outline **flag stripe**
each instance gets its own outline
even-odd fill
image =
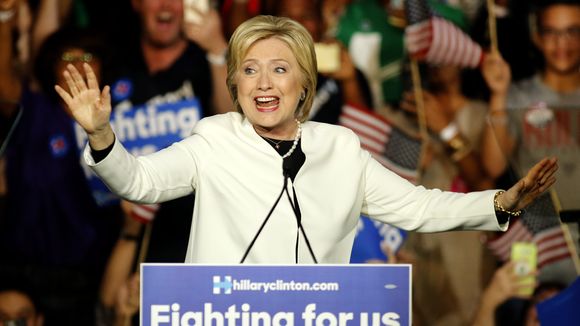
[[[571,257],[570,253],[565,243],[562,245],[554,248],[547,253],[538,256],[538,267],[540,268],[548,264],[548,262],[553,262],[564,258]]]
[[[159,204],[136,204],[132,206],[132,216],[137,219],[143,221],[150,221],[154,218],[156,213],[159,208]]]
[[[526,231],[525,227],[521,221],[522,220],[517,220],[512,224],[506,233],[499,238],[494,240],[489,243],[489,248],[497,250],[515,241],[514,239],[518,239],[521,233]]]
[[[497,242],[493,244],[495,248],[490,248],[492,252],[503,260],[508,260],[511,254],[511,245],[515,242],[528,242],[532,241],[533,237],[521,222],[519,219],[513,226],[513,230],[511,227],[506,234],[497,240]]]
[[[364,123],[369,127],[375,129],[380,132],[390,132],[391,130],[390,122],[387,121],[381,117],[376,115],[372,112],[362,109],[358,109],[350,105],[344,105],[342,111],[343,115]]]
[[[565,259],[567,259],[571,257],[571,255],[568,249],[566,249],[566,252],[559,255],[555,255],[547,259],[541,261],[538,265],[538,269],[541,269],[546,266],[562,260]]]
[[[558,226],[542,231],[535,235],[535,241],[539,244],[540,244],[545,241],[550,241],[556,237],[560,236],[561,238],[563,235],[563,233],[561,229],[558,224]]]
[[[421,20],[409,20],[409,24],[405,30],[405,42],[408,52],[413,56],[420,60],[435,64],[452,65],[462,67],[469,67],[474,68],[478,66],[480,62],[482,54],[482,48],[458,27],[451,22],[441,17],[432,16],[418,18]],[[416,10],[420,6],[425,6],[426,4],[420,2],[423,0],[409,0],[407,8],[411,10]],[[410,16],[422,16],[415,13],[411,13]]]
[[[347,115],[342,115],[339,119],[340,124],[345,126],[353,130],[356,130],[363,134],[365,138],[366,138],[377,143],[382,144],[387,141],[387,136],[386,131],[381,131],[370,126],[363,121],[357,120],[357,119]]]

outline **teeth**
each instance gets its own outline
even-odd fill
[[[261,102],[268,102],[273,101],[277,98],[273,97],[263,97],[259,98],[256,98],[256,101]]]
[[[170,12],[166,12],[166,11],[158,14],[158,19],[161,20],[166,21],[171,19],[172,18],[172,14]]]

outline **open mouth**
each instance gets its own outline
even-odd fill
[[[262,97],[257,97],[254,99],[256,104],[257,110],[261,112],[269,112],[274,111],[278,109],[279,103],[279,98],[274,96],[266,96]]]
[[[165,11],[161,12],[156,16],[156,22],[161,25],[169,25],[173,22],[174,18],[174,16],[172,13]]]

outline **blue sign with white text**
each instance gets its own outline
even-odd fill
[[[407,236],[407,232],[394,226],[370,219],[369,216],[361,215],[358,222],[356,235],[351,253],[350,263],[367,263],[373,261],[387,261],[388,259],[385,249],[389,248],[392,254],[396,254],[404,242]]]
[[[159,326],[164,325],[236,325],[240,326],[261,325],[308,325],[358,325],[362,326],[395,325],[411,325],[411,286],[410,282],[411,266],[402,264],[392,265],[353,264],[349,265],[231,265],[219,265],[215,266],[182,264],[143,264],[141,268],[141,325]]]

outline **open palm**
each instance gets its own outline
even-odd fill
[[[59,85],[55,85],[55,89],[70,110],[73,117],[89,135],[95,134],[106,131],[110,127],[109,122],[111,111],[111,105],[109,87],[107,86],[100,91],[97,79],[95,74],[89,65],[85,63],[83,66],[85,74],[86,80],[74,66],[69,64],[63,73],[69,91],[68,92]]]
[[[504,193],[503,192],[501,200],[503,207],[504,207],[513,211],[523,209],[531,203],[554,184],[556,180],[555,175],[558,167],[556,158],[544,158],[530,169],[526,176],[521,179],[513,186]]]

